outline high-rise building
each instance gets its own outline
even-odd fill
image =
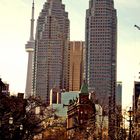
[[[138,114],[137,113],[138,106],[138,102],[140,95],[140,82],[138,81],[134,81],[134,87],[133,100],[133,108],[134,114]],[[134,115],[134,121],[137,122],[137,117]]]
[[[50,90],[53,88],[68,89],[68,79],[69,75],[68,68],[68,61],[69,55],[68,57],[69,41],[69,23],[68,14],[65,10],[65,6],[66,5],[62,4],[62,0],[47,0],[44,5],[42,11],[41,11],[37,21],[36,36],[35,50],[34,59],[34,64],[33,85],[33,91],[36,96],[40,96],[43,101],[48,103],[49,105]]]
[[[133,92],[134,90],[133,95],[133,115],[134,113],[133,117],[134,129],[134,134],[136,139],[139,139],[140,137],[140,132],[139,134],[140,130],[140,81],[138,80],[139,81],[134,81],[134,88]]]
[[[118,129],[120,129],[120,128],[122,121],[122,82],[120,81],[117,82],[116,95],[116,124]]]
[[[109,114],[108,113],[109,119],[109,132],[110,130],[113,135],[113,128],[115,121],[112,119],[115,118],[113,113],[115,112],[115,100],[116,84],[116,80],[117,58],[117,21],[116,10],[114,7],[114,1],[112,0],[90,0],[89,3],[89,8],[86,12],[86,31],[85,35],[86,35],[85,39],[86,53],[85,76],[85,79],[88,84],[89,88],[89,91],[95,91],[97,97],[104,110],[107,108],[106,110],[108,110]],[[112,137],[110,133],[109,135],[111,137]]]
[[[116,105],[120,107],[121,110],[122,106],[122,82],[120,81],[117,82],[116,95]]]
[[[30,34],[30,38],[26,45],[25,46],[26,52],[28,52],[28,60],[27,73],[26,86],[25,93],[25,97],[27,98],[31,96],[32,94],[32,74],[33,68],[32,70],[33,66],[33,60],[34,48],[35,44],[34,35],[34,0],[33,0],[32,7],[32,12],[31,25]]]
[[[84,42],[82,41],[70,41],[70,49],[69,53],[70,51],[69,59],[70,63],[69,64],[69,72],[70,70],[69,75],[69,91],[80,91],[80,88],[82,84],[83,74],[83,58],[84,46]]]

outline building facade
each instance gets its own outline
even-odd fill
[[[122,82],[120,81],[117,82],[116,95],[116,125],[119,130],[120,128],[123,120],[122,111]]]
[[[61,93],[60,89],[54,88],[50,90],[50,105],[55,104],[61,104]]]
[[[58,110],[56,111],[56,115],[57,115],[66,119],[67,118],[67,114],[68,108],[69,100],[71,100],[75,99],[79,97],[79,91],[72,91],[68,92],[62,92],[56,95],[54,92],[54,98],[53,96],[54,99],[54,103],[53,101],[51,105],[51,102],[50,105],[54,110]],[[59,101],[61,102],[57,102],[57,99],[61,99]],[[51,99],[51,94],[50,97]]]
[[[68,14],[65,10],[65,5],[61,3],[63,2],[60,0],[47,0],[44,5],[42,11],[41,11],[37,21],[36,36],[35,51],[34,58],[34,62],[33,83],[33,93],[38,96],[40,96],[43,101],[48,103],[49,105],[49,98],[50,90],[55,87],[57,88],[64,89],[68,90],[68,79],[69,75],[68,68],[68,61],[69,55],[68,57],[69,41],[69,23]]]
[[[106,108],[107,112],[109,116],[109,131],[115,130],[110,127],[114,126],[113,121],[114,123],[113,116],[114,116],[113,112],[115,112],[115,104],[116,84],[116,80],[117,58],[117,21],[116,10],[114,7],[114,1],[112,0],[90,0],[89,3],[89,8],[86,12],[86,31],[85,35],[86,35],[85,39],[86,53],[85,76],[85,79],[89,86],[89,91],[94,91],[96,92],[96,96],[102,106],[102,107]]]
[[[26,86],[25,93],[25,97],[28,98],[32,95],[32,78],[33,72],[32,74],[33,70],[33,61],[34,49],[35,45],[34,34],[34,2],[33,0],[32,7],[32,12],[31,25],[30,34],[30,38],[26,45],[25,44],[25,49],[28,54],[28,62],[27,71]]]
[[[134,90],[133,97],[133,115],[134,113],[133,117],[134,129],[134,133],[133,136],[134,134],[134,139],[138,140],[140,136],[140,81],[134,81],[134,88],[133,92]]]
[[[117,82],[116,95],[116,105],[123,107],[122,106],[122,82],[120,81]]]
[[[140,82],[139,81],[135,81],[134,83],[134,87],[133,100],[133,108],[134,114],[138,114],[137,113],[138,106],[138,102],[140,95]],[[136,115],[134,115],[134,122],[138,123],[137,122],[137,118]]]
[[[70,60],[69,64],[70,62],[69,67],[69,91],[80,91],[80,88],[82,84],[83,74],[83,58],[84,46],[84,42],[80,41],[70,41],[70,49],[69,53],[70,51],[69,60]]]
[[[8,95],[10,95],[9,88],[9,84],[2,81],[0,77],[0,93],[6,95],[10,96]]]
[[[78,97],[75,99],[69,101],[68,109],[67,114],[67,125],[68,135],[71,139],[75,138],[82,139],[86,137],[88,139],[91,135],[94,135],[95,130],[92,130],[92,132],[89,137],[86,133],[87,128],[88,129],[90,129],[90,130],[95,128],[95,113],[96,109],[95,108],[95,104],[89,98],[88,86],[85,82],[81,87],[80,94],[79,92],[79,97]],[[93,139],[94,136],[92,136]]]

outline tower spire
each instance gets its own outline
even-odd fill
[[[30,36],[30,41],[34,40],[34,0],[33,0],[32,7],[32,12],[31,23]]]
[[[32,73],[33,69],[32,71],[33,62],[33,58],[35,45],[34,34],[34,0],[33,0],[32,5],[32,10],[31,21],[30,34],[30,38],[26,45],[25,46],[26,51],[28,54],[28,59],[27,74],[26,85],[25,94],[26,98],[30,97],[32,94]]]

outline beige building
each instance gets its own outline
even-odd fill
[[[84,42],[82,41],[71,41],[70,44],[70,56],[69,54],[70,59],[68,60],[70,60],[69,71],[69,91],[79,91],[82,83],[83,75],[83,58],[84,46]]]
[[[55,104],[61,104],[61,92],[59,88],[52,88],[50,91],[50,105]]]

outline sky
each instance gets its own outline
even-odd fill
[[[26,79],[27,67],[28,56],[25,50],[25,43],[29,40],[30,28],[31,8],[32,4],[32,0],[0,0],[0,76],[2,80],[10,84],[10,89],[11,93],[24,92],[25,90]],[[140,18],[139,14],[140,10],[140,0],[114,0],[114,5],[117,10],[118,22],[118,27],[117,62],[118,60],[117,69],[117,80],[123,82],[123,105],[126,109],[126,107],[131,106],[133,87],[134,80],[136,80],[138,76],[138,72],[140,71],[140,54],[139,56],[140,48],[140,30],[134,27],[135,24],[140,25]],[[69,14],[70,24],[70,40],[84,40],[85,30],[85,12],[88,7],[89,0],[62,0],[66,6],[66,10]],[[42,8],[44,3],[47,0],[35,0],[35,18],[36,20]]]

